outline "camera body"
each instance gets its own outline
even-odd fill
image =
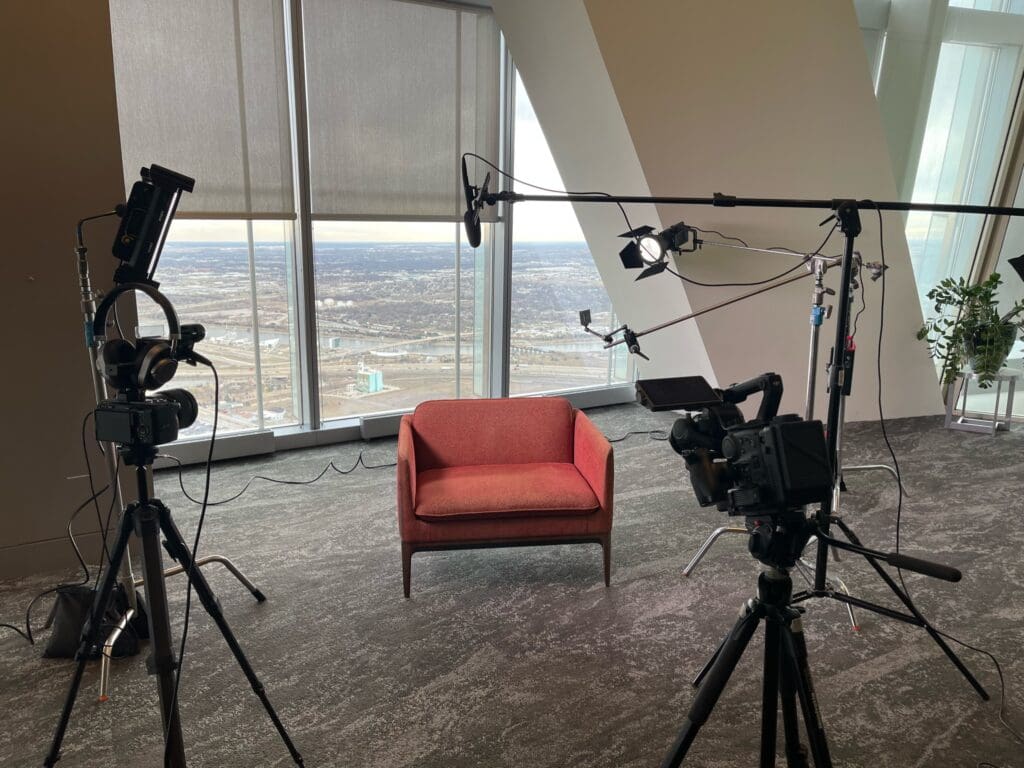
[[[130,401],[125,396],[99,403],[95,411],[95,431],[97,440],[104,443],[115,443],[127,449],[142,449],[175,441],[181,428],[186,428],[194,423],[198,408],[195,398],[185,389],[170,389],[144,398],[140,401]]]
[[[776,415],[782,394],[782,378],[771,372],[717,392],[721,401],[703,405],[696,413],[682,416],[674,425],[668,441],[685,460],[698,501],[703,506],[717,505],[719,509],[733,515],[757,516],[781,514],[801,509],[805,505],[824,501],[831,494],[833,478],[824,431],[820,421],[806,421],[795,415]],[[737,405],[758,391],[763,395],[757,418],[746,422]]]
[[[743,423],[729,428],[721,443],[721,454],[728,468],[722,475],[731,482],[724,496],[713,499],[720,509],[729,513],[746,515],[792,509],[825,500],[831,492],[832,482],[823,427],[820,421],[806,421],[795,415],[775,416],[766,423],[756,421]]]

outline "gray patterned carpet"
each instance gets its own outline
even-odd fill
[[[229,620],[309,766],[358,766],[364,768],[506,766],[536,768],[658,765],[692,699],[689,681],[753,592],[758,568],[739,537],[721,541],[690,580],[680,570],[707,532],[728,520],[714,509],[700,509],[692,497],[681,461],[666,444],[638,435],[616,445],[617,478],[612,587],[601,584],[600,549],[595,545],[419,554],[414,557],[412,599],[403,600],[391,469],[330,475],[311,487],[257,485],[238,502],[211,509],[200,552],[231,556],[270,597],[262,606],[218,566],[207,571]],[[965,579],[954,585],[908,574],[907,581],[921,609],[939,626],[998,655],[1007,678],[1009,719],[1024,728],[1022,502],[1024,432],[988,437],[946,432],[937,419],[894,421],[891,430],[910,493],[903,520],[905,552],[926,554],[964,569]],[[965,650],[964,659],[994,696],[983,704],[922,630],[861,612],[861,633],[852,633],[839,603],[814,601],[804,621],[815,680],[836,766],[1024,766],[1024,747],[997,723],[999,683],[989,660]],[[289,766],[287,754],[210,620],[197,609],[190,636],[181,702],[190,766]],[[60,766],[155,766],[160,745],[155,687],[140,658],[115,661],[111,701],[95,702],[99,666],[90,664]],[[0,766],[41,766],[71,671],[71,662],[40,660],[39,653],[6,630],[0,637]],[[760,636],[756,638],[691,752],[687,765],[724,767],[755,765],[759,740]],[[213,482],[215,498],[232,494],[256,471],[279,477],[313,477],[331,457],[348,466],[363,447],[370,463],[393,460],[393,439],[362,446],[351,444],[217,466]],[[896,490],[886,475],[851,475],[843,509],[865,543],[888,549],[894,540]],[[671,425],[671,416],[626,406],[590,412],[608,436]],[[895,600],[866,564],[851,556],[833,568],[857,596],[895,606]],[[888,460],[877,427],[865,423],[848,429],[847,463]],[[31,595],[54,580],[53,575],[0,584],[3,620],[12,620]],[[190,539],[198,511],[180,495],[174,474],[162,473],[156,486]],[[183,580],[171,579],[172,614],[178,627],[183,605]],[[202,476],[193,468],[184,481],[198,495]]]

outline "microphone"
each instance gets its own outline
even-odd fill
[[[468,242],[471,247],[476,248],[481,244],[481,230],[479,212],[479,208],[482,204],[482,198],[485,193],[490,176],[488,172],[478,198],[477,191],[469,182],[466,159],[464,155],[461,165],[462,178],[466,205],[466,210],[463,217],[465,230]]]

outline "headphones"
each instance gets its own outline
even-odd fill
[[[170,381],[175,374],[178,366],[177,351],[181,335],[181,328],[175,311],[169,300],[154,287],[143,283],[126,283],[118,286],[105,296],[97,309],[92,328],[93,344],[101,346],[101,357],[97,364],[103,379],[118,392],[135,389],[148,390],[157,389]],[[130,290],[144,293],[160,306],[167,320],[169,332],[167,339],[137,339],[134,343],[123,338],[106,339],[106,322],[107,316],[119,297]]]

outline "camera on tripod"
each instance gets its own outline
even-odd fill
[[[717,392],[722,400],[703,407],[693,415],[688,414],[675,421],[669,439],[670,444],[685,460],[698,501],[703,506],[717,505],[718,509],[733,515],[777,514],[824,501],[832,492],[832,474],[823,427],[819,420],[806,421],[794,414],[776,415],[784,388],[781,377],[773,373],[767,373]],[[756,392],[762,392],[762,401],[756,418],[746,422],[737,405]]]
[[[110,442],[133,448],[140,448],[151,445],[162,445],[177,440],[180,429],[187,428],[193,424],[197,416],[198,406],[194,396],[185,389],[172,389],[162,391],[139,402],[132,402],[119,398],[104,401],[97,405],[95,412],[95,430],[97,439],[103,442]]]
[[[701,506],[716,505],[719,510],[746,517],[751,555],[765,563],[787,568],[797,558],[813,531],[805,518],[804,505],[824,502],[832,494],[833,476],[822,422],[815,420],[807,421],[794,414],[777,415],[783,391],[782,378],[774,373],[766,373],[723,390],[712,389],[701,376],[637,381],[637,390],[642,403],[653,410],[681,409],[693,412],[677,419],[668,438],[672,448],[684,458],[695,495]],[[763,394],[756,418],[747,422],[737,405],[756,393]]]

